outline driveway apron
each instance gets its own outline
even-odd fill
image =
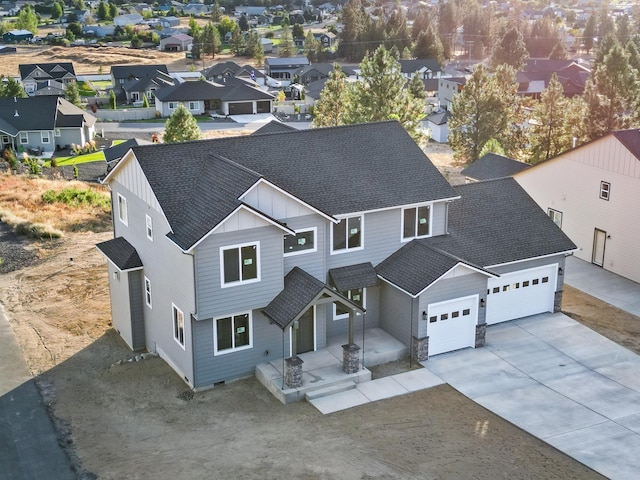
[[[425,367],[469,398],[611,479],[637,479],[640,469],[640,357],[560,313],[539,315],[492,326],[487,329],[487,342],[484,348],[462,350],[436,356],[423,363]]]

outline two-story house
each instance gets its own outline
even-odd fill
[[[72,62],[61,62],[59,63],[19,64],[20,80],[25,90],[28,95],[35,95],[37,90],[51,86],[49,82],[54,81],[63,89],[70,83],[76,81],[76,75]]]
[[[442,352],[484,345],[486,325],[560,308],[564,260],[576,247],[511,178],[452,188],[397,121],[179,143],[133,147],[104,179],[112,194],[115,239],[97,245],[108,259],[113,325],[131,348],[155,351],[194,389],[253,374],[257,364],[286,358],[294,370],[298,354],[325,349],[330,338],[342,340],[346,371],[361,364],[353,327],[382,329],[408,347],[419,361]],[[287,386],[296,386],[296,378],[287,374]]]

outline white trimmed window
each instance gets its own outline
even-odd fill
[[[295,235],[284,235],[284,255],[287,256],[313,252],[317,252],[316,240],[317,228],[314,227],[309,229],[298,230]]]
[[[147,276],[144,277],[145,298],[146,305],[150,308],[152,308],[151,286],[151,283]]]
[[[220,248],[221,279],[221,283],[223,287],[255,282],[260,281],[259,248],[259,242],[250,243],[225,247]]]
[[[146,235],[149,240],[153,241],[153,224],[152,219],[147,213],[146,216]]]
[[[128,225],[128,220],[127,201],[125,197],[118,193],[117,195],[118,205],[118,217],[120,221],[126,225]]]
[[[349,299],[354,303],[365,309],[366,288],[360,288],[356,289],[349,290],[345,292],[341,292],[341,294]],[[338,303],[333,303],[333,314],[334,320],[344,319],[349,317],[349,309]]]
[[[41,134],[41,143],[45,144],[49,144],[50,142],[50,135],[48,131],[42,131]]]
[[[426,237],[430,235],[431,215],[431,208],[428,204],[423,206],[411,207],[402,209],[402,239],[407,240],[415,238]]]
[[[178,108],[179,102],[170,102],[172,101],[168,102],[168,106],[169,110],[174,110]]]
[[[599,199],[603,199],[608,201],[610,197],[610,193],[611,187],[610,183],[602,181],[600,185],[600,194]]]
[[[27,132],[21,132],[20,135],[20,144],[27,144],[28,142],[28,136]]]
[[[556,225],[560,228],[562,227],[562,212],[549,208],[548,211],[548,216],[553,220]]]
[[[252,317],[250,313],[243,313],[220,318],[214,319],[214,355],[224,354],[246,349],[252,348]]]
[[[58,128],[56,128],[54,132],[55,137],[60,137],[61,135],[61,130]]]
[[[339,223],[332,225],[332,252],[336,253],[359,249],[363,249],[363,237],[362,233],[363,229],[363,216],[356,216],[352,217],[341,219]]]
[[[184,315],[182,311],[173,304],[172,305],[173,327],[173,332],[174,338],[184,349],[185,345],[184,320]]]
[[[139,92],[132,92],[131,95],[132,101],[136,102],[139,101]]]
[[[188,103],[188,107],[190,111],[198,111],[199,107],[199,106],[198,102],[191,101]]]

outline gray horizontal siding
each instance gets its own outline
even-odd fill
[[[365,328],[373,328],[379,326],[379,301],[380,287],[370,287],[366,289],[366,301]],[[326,311],[327,338],[342,336],[346,339],[348,334],[348,319],[333,320],[333,304],[327,304]],[[356,329],[361,329],[363,317],[357,314],[355,322]]]
[[[321,281],[326,282],[327,268],[326,270],[325,254],[328,248],[326,241],[326,232],[328,225],[328,221],[317,215],[309,215],[311,216],[298,217],[291,219],[287,219],[287,226],[295,230],[301,230],[315,227],[317,229],[316,238],[316,252],[293,255],[283,257],[284,267],[284,274],[288,273],[293,267],[297,266]]]
[[[283,288],[283,240],[282,231],[274,227],[259,228],[212,235],[196,248],[197,310],[199,319],[209,318],[266,306]],[[238,244],[250,243],[256,241],[260,242],[259,260],[260,264],[260,281],[246,284],[221,288],[220,263],[220,248]]]
[[[565,269],[565,255],[557,255],[554,256],[530,260],[502,266],[491,268],[491,271],[501,274],[506,273],[516,272],[516,271],[539,267],[557,263],[560,268]],[[564,281],[564,275],[558,275],[558,280],[556,288],[556,291],[560,291],[563,289]]]
[[[142,272],[138,270],[129,273],[129,293],[131,313],[132,343],[132,348],[135,350],[143,349],[146,345],[145,339],[144,318],[143,305],[145,301],[143,291],[143,277]]]
[[[417,301],[389,284],[383,282],[380,286],[380,318],[379,325],[387,332],[406,345],[410,345],[412,336],[411,329],[411,315],[416,316],[418,311],[418,305]],[[414,330],[417,330],[416,322],[414,322]]]

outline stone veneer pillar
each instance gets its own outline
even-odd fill
[[[429,344],[429,338],[428,336],[420,338],[413,336],[412,339],[412,358],[419,362],[428,360]]]
[[[487,327],[486,323],[482,323],[484,324],[477,324],[476,326],[475,339],[475,346],[476,348],[485,346],[486,328]]]
[[[359,355],[360,347],[355,344],[346,344],[342,346],[343,350],[343,371],[348,374],[357,373],[359,370]]]
[[[302,368],[303,360],[296,356],[285,359],[285,383],[287,387],[292,388],[298,388],[302,387],[303,383],[302,378]]]
[[[556,291],[554,295],[554,307],[553,312],[556,313],[561,311],[562,304],[563,292],[561,289],[560,291]]]

